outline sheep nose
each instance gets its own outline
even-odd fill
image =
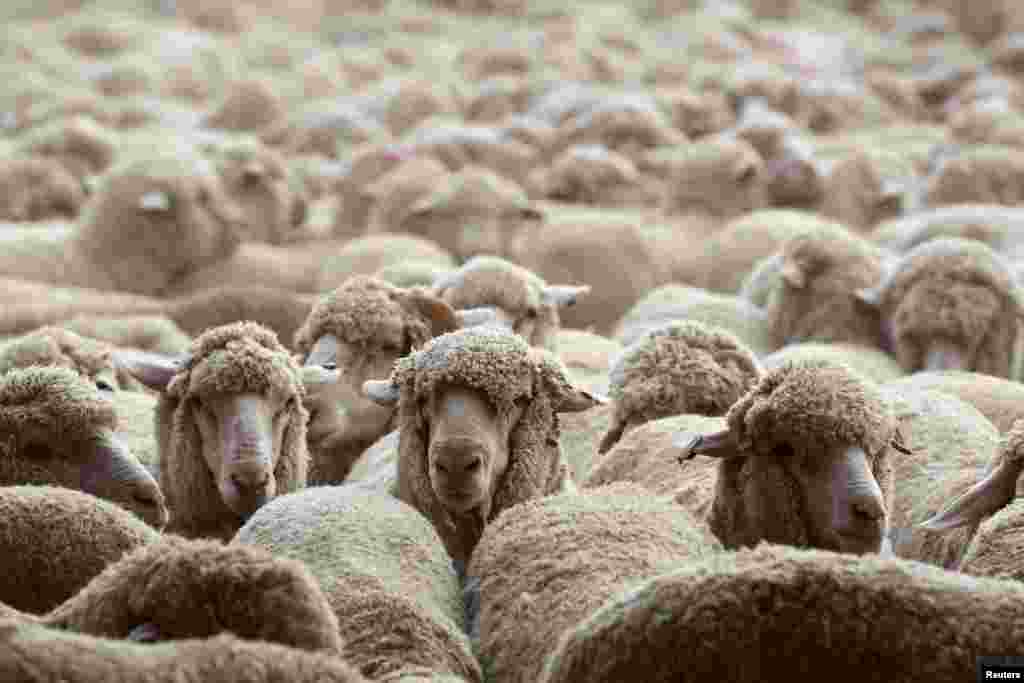
[[[268,487],[270,476],[266,471],[234,473],[230,476],[231,482],[241,494],[250,494],[259,492],[264,490]]]
[[[878,496],[872,495],[860,495],[852,498],[850,502],[853,520],[859,524],[863,525],[868,524],[876,524],[884,519],[886,513],[884,505],[882,501]]]
[[[449,476],[461,476],[472,475],[482,467],[483,462],[481,446],[474,442],[461,441],[442,444],[438,450],[435,462],[438,470],[442,473]]]

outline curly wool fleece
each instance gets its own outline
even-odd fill
[[[70,438],[92,436],[100,429],[117,430],[118,420],[114,404],[101,395],[93,384],[85,380],[71,369],[54,366],[33,366],[22,369],[16,369],[0,375],[0,434],[14,438],[27,431],[26,427],[44,428],[48,431]]]
[[[0,374],[5,373],[14,368],[36,365],[41,366],[53,365],[69,368],[84,377],[93,378],[105,371],[113,371],[112,351],[109,345],[77,334],[64,328],[47,326],[36,330],[11,341],[0,350]]]
[[[431,325],[423,317],[404,307],[399,299],[402,289],[375,277],[359,275],[349,278],[344,284],[320,299],[295,337],[295,347],[304,358],[320,337],[330,333],[344,343],[360,346],[377,345],[386,342],[403,349],[419,347],[432,337]]]

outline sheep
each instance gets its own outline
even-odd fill
[[[435,158],[428,156],[412,156],[402,160],[391,170],[382,175],[372,183],[365,186],[361,191],[369,198],[370,206],[367,215],[366,234],[374,234],[390,232],[401,232],[401,225],[412,213],[418,202],[443,185],[449,172],[446,166]]]
[[[0,621],[0,674],[4,679],[26,683],[45,683],[56,680],[72,683],[168,683],[185,680],[214,680],[221,683],[369,683],[341,659],[326,653],[312,653],[276,644],[243,640],[229,634],[157,644],[138,644],[80,635],[7,619]]]
[[[772,342],[766,314],[761,309],[738,297],[713,293],[700,289],[678,284],[669,284],[652,290],[632,307],[619,321],[613,332],[613,337],[625,345],[631,345],[650,330],[673,320],[693,320],[725,329],[733,334],[758,356],[766,355],[776,348]]]
[[[558,445],[558,413],[580,412],[607,401],[570,385],[565,368],[551,352],[528,345],[522,338],[498,326],[484,325],[439,335],[397,363],[388,381],[368,381],[363,388],[367,396],[382,405],[397,406],[399,434],[398,496],[426,515],[434,524],[454,561],[465,563],[486,524],[506,508],[529,499],[559,491],[572,484]]]
[[[402,289],[368,276],[354,276],[332,292],[321,297],[295,336],[295,345],[301,362],[308,366],[338,367],[345,380],[327,391],[311,393],[306,401],[311,416],[307,431],[307,441],[311,457],[308,479],[310,484],[339,484],[345,480],[355,460],[370,445],[394,427],[394,410],[379,405],[363,395],[362,388],[365,381],[386,379],[396,361],[431,338],[459,327],[455,311],[437,296],[421,289]]]
[[[588,495],[563,494],[528,501],[507,510],[486,528],[468,568],[467,593],[478,596],[479,607],[469,626],[486,679],[501,683],[535,681],[561,633],[592,612],[607,599],[635,583],[674,569],[682,562],[701,559],[720,552],[720,546],[695,519],[664,498],[632,486],[620,484]]]
[[[4,244],[0,273],[6,277],[152,296],[163,296],[175,281],[195,270],[227,259],[240,244],[237,225],[241,219],[237,209],[223,195],[217,183],[187,163],[173,158],[154,157],[144,161],[130,163],[107,174],[96,194],[87,204],[77,228],[54,234],[38,235],[0,232]]]
[[[530,102],[538,93],[538,83],[524,75],[507,73],[478,76],[471,90],[464,93],[456,91],[454,94],[457,106],[465,121],[477,124],[498,123],[506,121],[511,117],[526,110]],[[492,65],[493,52],[489,51],[485,63],[479,66],[472,64],[462,67],[473,69]]]
[[[495,307],[502,324],[520,336],[530,345],[557,351],[557,335],[560,325],[560,312],[575,305],[590,292],[590,286],[549,285],[534,273],[507,260],[493,256],[473,256],[460,267],[443,276],[432,284],[432,292],[451,307],[458,309],[472,309],[482,307]]]
[[[940,371],[938,372],[918,372],[890,383],[894,388],[917,391],[930,390],[939,391],[953,396],[973,406],[993,424],[1001,434],[1010,431],[1017,419],[1024,417],[1024,387],[1019,380],[996,377],[975,372],[953,371]]]
[[[284,119],[286,114],[286,107],[267,80],[248,79],[234,82],[226,85],[224,97],[202,121],[203,127],[233,131],[258,132]]]
[[[334,487],[317,487],[280,497],[259,510],[239,531],[230,545],[255,546],[271,552],[274,556],[302,561],[317,579],[338,620],[343,647],[342,656],[371,680],[389,680],[413,669],[457,676],[468,682],[481,683],[481,671],[463,631],[465,620],[457,576],[441,541],[429,520],[405,503],[390,496],[349,485]]]
[[[0,604],[31,614],[43,614],[58,606],[76,594],[109,565],[137,547],[160,542],[159,532],[122,507],[79,490],[54,486],[27,485],[15,486],[0,485],[0,545],[4,559],[4,571],[0,575]]]
[[[885,349],[876,314],[854,296],[853,291],[874,286],[882,279],[887,258],[884,251],[839,224],[826,222],[786,241],[779,251],[778,275],[770,290],[766,311],[775,349],[800,341],[857,343]]]
[[[540,161],[540,153],[534,145],[520,141],[518,136],[506,133],[501,127],[425,121],[402,138],[403,147],[413,154],[422,155],[438,159],[451,171],[457,171],[469,163],[489,169],[517,183],[525,183],[529,173]]]
[[[317,156],[332,160],[342,158],[341,150],[350,145],[390,141],[391,136],[385,125],[355,103],[344,100],[315,101],[261,132],[258,137],[266,145],[276,148],[289,155]]]
[[[273,497],[299,489],[306,484],[308,461],[306,427],[309,415],[304,403],[303,376],[296,361],[267,328],[251,322],[241,322],[209,329],[194,340],[187,356],[175,359],[120,353],[120,362],[144,385],[160,394],[155,423],[161,470],[161,484],[172,512],[168,530],[189,537],[230,538],[253,512]]]
[[[826,343],[806,342],[788,345],[768,355],[761,358],[761,364],[766,370],[771,370],[793,361],[819,358],[845,364],[867,378],[877,383],[889,382],[903,377],[906,373],[895,358],[880,349],[861,345],[842,343]]]
[[[987,204],[965,204],[956,206],[925,210],[900,218],[880,223],[870,235],[872,241],[893,252],[904,253],[927,241],[941,237],[960,237],[984,242],[1008,259],[1013,260],[1024,254],[1024,245],[1019,236],[1024,229],[1024,209]]]
[[[78,116],[37,126],[19,137],[14,150],[18,156],[48,158],[57,161],[81,183],[90,177],[99,175],[107,171],[116,160],[118,140],[115,133],[89,117]]]
[[[1010,147],[992,146],[974,146],[969,149],[943,150],[931,173],[925,180],[923,201],[925,206],[932,208],[966,203],[997,204],[1013,206],[1024,203],[1024,196],[1018,189],[1024,179],[1024,163],[1019,150]]]
[[[572,145],[554,159],[550,168],[539,168],[529,175],[527,186],[532,192],[541,197],[564,202],[606,206],[656,205],[659,198],[641,176],[634,162],[623,155],[596,144]]]
[[[892,352],[907,372],[942,370],[963,370],[1016,379],[1021,369],[1023,337],[1020,320],[1024,315],[1024,301],[1009,266],[999,255],[983,242],[958,238],[938,238],[917,246],[889,264],[884,279],[875,286],[855,291],[857,300],[871,310],[876,310],[881,323],[883,348]]]
[[[639,222],[607,210],[591,213],[563,209],[559,211],[546,211],[546,220],[523,231],[508,259],[531,271],[548,282],[578,283],[590,287],[589,295],[561,314],[561,321],[564,326],[582,329],[592,329],[600,334],[609,334],[617,319],[646,292],[664,281],[664,262],[640,227]]]
[[[296,175],[277,153],[252,140],[242,140],[219,148],[216,155],[217,169],[227,195],[244,211],[246,236],[249,240],[277,244],[304,239],[301,230],[306,221],[309,200]]]
[[[905,386],[903,381],[879,385],[890,401],[899,424],[899,429],[909,452],[894,460],[895,498],[890,510],[890,538],[894,555],[950,569],[955,567],[974,532],[974,527],[946,533],[918,526],[936,514],[950,501],[965,491],[982,476],[998,454],[999,432],[977,409],[952,395],[932,390],[920,390]]]
[[[382,232],[401,232],[421,236],[432,241],[462,260],[481,254],[503,255],[509,253],[509,245],[526,224],[543,220],[543,214],[532,207],[526,194],[521,187],[489,170],[475,165],[467,165],[458,171],[446,176],[442,182],[412,203],[402,215],[385,224],[375,220],[370,223],[367,234]]]
[[[905,683],[922,680],[975,680],[979,658],[993,653],[1012,652],[1018,647],[1024,590],[1013,582],[972,578],[896,558],[856,557],[825,551],[764,544],[756,548],[689,561],[614,596],[561,636],[536,680],[542,683],[581,681],[609,683],[639,676],[648,681],[688,683],[716,679],[742,683],[820,680],[842,670],[857,679]]]
[[[332,235],[336,238],[356,237],[363,234],[368,223],[370,211],[375,202],[373,196],[365,190],[379,179],[392,171],[405,159],[410,155],[410,151],[396,145],[366,144],[355,147],[351,153],[337,188],[338,204],[332,228]]]
[[[80,181],[56,160],[44,158],[7,158],[0,168],[0,220],[19,222],[39,221],[59,219],[75,219],[86,201],[85,191]]]
[[[732,334],[723,329],[692,321],[678,321],[655,328],[625,349],[616,359],[609,373],[610,385],[609,392],[613,414],[610,428],[597,447],[597,452],[602,455],[608,452],[627,432],[651,420],[685,414],[721,416],[759,380],[762,373],[761,366],[753,353]]]
[[[711,233],[724,222],[756,209],[765,207],[766,164],[753,146],[743,140],[719,137],[697,141],[686,147],[673,167],[666,186],[662,207],[666,213],[698,216],[708,223],[706,233]]]
[[[372,276],[398,287],[409,287],[418,286],[429,287],[432,283],[450,273],[449,269],[442,268],[426,260],[410,259],[385,266],[372,273]]]
[[[893,451],[904,451],[891,406],[874,384],[843,365],[818,360],[789,364],[763,375],[755,386],[729,409],[724,430],[693,436],[688,427],[670,446],[649,429],[646,441],[652,455],[662,461],[675,455],[682,461],[697,455],[721,458],[713,498],[704,510],[709,528],[727,549],[753,545],[761,540],[854,553],[878,552],[882,545],[893,498]],[[646,456],[611,450],[601,462],[599,467],[628,472],[646,466]],[[709,496],[707,471],[697,470],[703,487],[682,494],[700,508]],[[780,486],[790,492],[782,497],[772,492]],[[625,466],[615,466],[615,457],[622,457]],[[588,484],[601,475],[595,469]]]
[[[78,489],[108,500],[128,510],[156,528],[162,528],[167,523],[168,513],[164,497],[156,482],[126,445],[119,432],[123,429],[114,402],[96,385],[105,380],[91,380],[68,367],[48,366],[17,367],[0,373],[0,434],[3,440],[0,485],[10,486],[25,484],[55,485]]]
[[[283,645],[305,650],[341,654],[343,646],[337,619],[316,579],[300,561],[277,557],[259,547],[169,536],[134,548],[106,567],[70,598],[42,615],[18,614],[22,619],[50,627],[100,637],[153,641],[211,637],[225,631],[238,637]]]
[[[132,381],[131,377],[119,373],[113,358],[113,349],[107,344],[59,327],[42,327],[30,333],[7,341],[0,348],[0,375],[17,368],[27,368],[31,366],[56,366],[70,369],[109,396],[119,389],[129,387],[124,384]]]
[[[860,151],[855,151],[832,161],[824,178],[822,196],[816,208],[824,216],[845,225],[852,230],[861,233],[867,233],[880,223],[900,216],[903,209],[903,186],[897,181],[883,177],[880,170],[868,155]]]

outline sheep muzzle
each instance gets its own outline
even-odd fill
[[[136,514],[139,518],[158,529],[166,525],[169,516],[164,497],[155,479],[136,458],[120,438],[113,432],[103,431],[87,444],[88,457],[82,470],[80,487],[84,492],[113,501]]]

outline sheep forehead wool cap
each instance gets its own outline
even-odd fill
[[[1012,274],[998,253],[986,244],[977,240],[951,237],[926,241],[905,254],[886,283],[885,294],[899,297],[914,283],[922,278],[935,277],[959,280],[991,287],[1006,295],[1018,298],[1017,287]]]
[[[459,268],[446,276],[434,286],[453,308],[469,308],[491,305],[501,308],[511,313],[519,313],[538,308],[541,303],[541,293],[546,284],[539,276],[524,268],[499,257],[487,256],[477,256],[470,259]]]
[[[112,351],[108,345],[102,342],[84,337],[64,328],[52,327],[44,327],[11,341],[0,350],[0,374],[15,367],[26,367],[32,365],[55,365],[71,368],[83,376],[92,377],[106,370],[113,370]]]
[[[304,393],[299,367],[289,352],[280,344],[274,332],[255,322],[244,321],[209,329],[194,340],[188,360],[169,385],[167,393],[178,398],[195,393],[256,393],[279,392],[287,396],[302,397]]]
[[[861,446],[872,458],[884,453],[896,435],[896,422],[889,404],[873,384],[842,364],[823,359],[788,362],[766,374],[754,388],[731,408],[726,418],[731,430],[739,435],[741,443],[750,443],[756,451],[763,448],[767,452],[776,444],[787,443],[798,449],[809,447],[813,453],[816,444],[828,446]]]
[[[321,298],[296,336],[296,345],[303,354],[308,353],[317,339],[329,333],[344,343],[363,346],[396,341],[404,342],[406,328],[414,324],[416,318],[414,313],[403,307],[397,297],[401,290],[393,285],[376,277],[359,275],[349,278],[339,287]]]
[[[401,387],[411,389],[416,397],[428,397],[440,382],[482,390],[497,406],[506,406],[518,398],[532,395],[537,354],[531,353],[531,348],[522,338],[503,329],[485,325],[457,330],[434,338],[417,351],[399,360],[394,370],[393,381]]]
[[[0,432],[17,433],[20,427],[30,425],[42,427],[64,436],[81,437],[94,435],[101,430],[116,430],[118,421],[115,406],[98,391],[93,384],[69,369],[53,366],[34,366],[12,370],[0,376]]]

